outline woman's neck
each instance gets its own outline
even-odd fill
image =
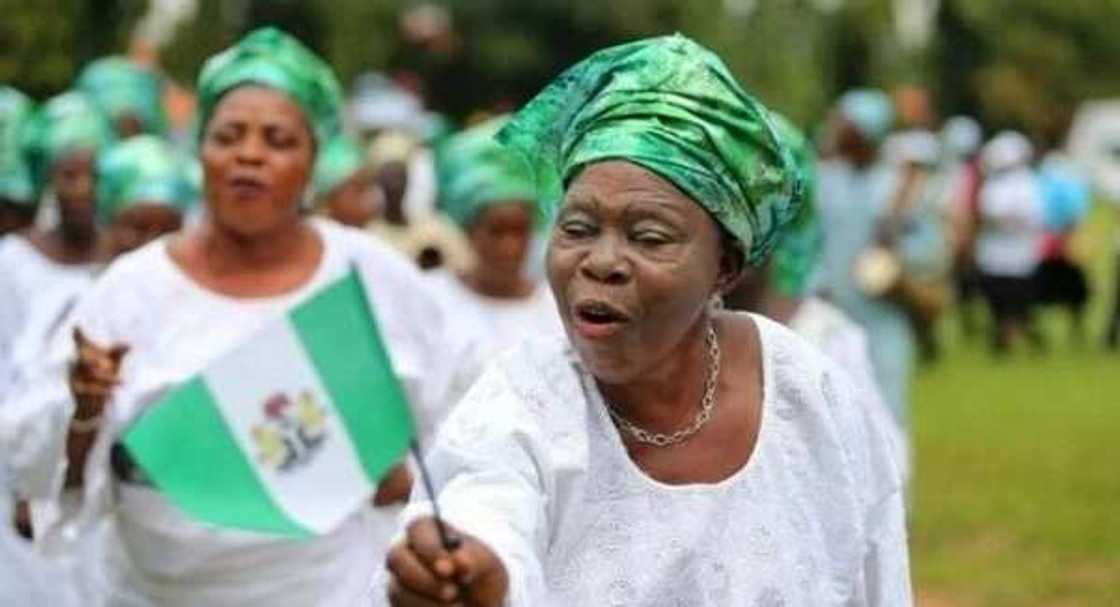
[[[313,236],[313,230],[303,222],[297,220],[286,226],[268,233],[249,237],[243,236],[209,223],[202,228],[201,241],[204,256],[210,271],[216,274],[250,272],[281,268],[303,257],[309,237]]]
[[[517,300],[531,297],[535,287],[520,273],[513,277],[502,276],[495,272],[490,272],[477,268],[460,275],[461,280],[472,290],[484,296],[499,299]]]
[[[94,263],[100,260],[101,244],[96,232],[82,233],[74,231],[67,231],[60,226],[48,231],[32,230],[28,232],[27,238],[34,248],[49,259],[61,265],[82,265]]]
[[[611,406],[634,424],[653,432],[673,432],[688,423],[696,413],[703,397],[710,363],[706,342],[706,336],[709,324],[714,322],[705,313],[687,333],[681,343],[660,362],[641,376],[626,384],[612,385],[600,384],[600,389]]]

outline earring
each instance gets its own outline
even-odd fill
[[[708,303],[709,311],[713,313],[721,311],[725,309],[724,301],[722,294],[717,292],[718,293],[713,294]]]

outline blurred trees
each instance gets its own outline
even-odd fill
[[[292,32],[331,61],[345,84],[365,69],[413,73],[434,108],[462,117],[477,107],[519,104],[557,73],[596,48],[644,36],[682,31],[715,49],[754,93],[798,122],[812,124],[841,90],[859,85],[925,84],[934,92],[943,114],[963,112],[977,114],[994,127],[1020,127],[1044,142],[1058,137],[1081,98],[1120,95],[1120,0],[942,0],[933,43],[917,52],[900,45],[892,19],[891,0],[441,0],[451,15],[451,32],[433,39],[415,40],[402,25],[402,12],[420,6],[420,0],[198,0],[196,17],[180,26],[162,54],[165,68],[179,83],[191,84],[203,60],[254,26],[272,22]],[[10,82],[40,97],[65,87],[83,62],[102,53],[123,49],[128,31],[146,3],[142,0],[0,0],[0,81]]]

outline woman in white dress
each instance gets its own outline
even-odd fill
[[[509,118],[504,115],[472,127],[449,138],[437,149],[437,166],[440,183],[441,208],[465,233],[474,253],[474,261],[466,271],[440,270],[428,274],[436,291],[455,312],[455,324],[465,332],[482,334],[475,341],[485,359],[533,334],[561,333],[559,316],[551,293],[546,284],[534,282],[528,275],[528,263],[533,236],[541,214],[536,199],[536,185],[519,160],[493,138]]]
[[[318,145],[339,130],[339,87],[332,72],[321,60],[285,33],[266,27],[206,62],[198,82],[201,121],[200,154],[204,170],[207,213],[202,222],[117,259],[73,312],[80,346],[68,380],[76,398],[69,398],[65,369],[76,353],[68,334],[58,341],[28,396],[0,410],[0,443],[18,491],[37,507],[36,540],[46,555],[75,551],[76,539],[104,533],[104,583],[108,605],[347,606],[364,593],[392,528],[393,514],[365,508],[332,532],[302,542],[214,527],[192,521],[170,503],[114,445],[129,424],[158,395],[195,375],[216,357],[355,267],[362,273],[392,361],[416,413],[422,435],[430,434],[443,404],[444,382],[440,310],[422,289],[420,275],[406,260],[361,233],[325,220],[308,218],[302,209]],[[385,504],[405,499],[410,482],[408,473],[401,467],[381,485],[375,502]],[[87,562],[87,571],[101,568],[101,563]]]
[[[767,110],[743,91],[717,56],[683,36],[645,40],[601,51],[563,74],[516,116],[498,139],[526,153],[545,181],[558,187],[559,212],[549,247],[548,274],[568,336],[516,349],[497,361],[448,418],[428,459],[443,512],[456,542],[442,542],[428,505],[414,495],[405,539],[390,552],[387,595],[392,605],[607,605],[648,606],[907,605],[911,603],[901,486],[883,427],[857,403],[865,397],[842,370],[793,333],[759,316],[714,310],[709,301],[734,285],[745,263],[759,263],[805,193],[791,153],[776,135]]]
[[[99,152],[111,141],[112,133],[109,122],[84,95],[70,91],[49,100],[28,127],[34,146],[29,153],[32,177],[46,185],[47,197],[56,200],[59,220],[51,229],[32,228],[0,238],[0,322],[0,396],[9,393],[26,364],[37,358],[80,294],[90,285],[102,259],[102,244],[96,220],[95,166]]]

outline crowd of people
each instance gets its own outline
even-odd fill
[[[975,119],[898,120],[898,101],[878,89],[855,89],[841,96],[818,129],[804,130],[742,88],[718,56],[683,35],[652,38],[598,51],[566,71],[514,114],[481,113],[457,130],[392,78],[367,73],[347,98],[329,65],[285,32],[265,27],[208,60],[197,77],[195,117],[188,128],[168,121],[160,72],[122,57],[101,58],[84,68],[71,89],[38,105],[11,87],[0,87],[0,545],[9,567],[0,572],[0,603],[59,605],[911,605],[905,517],[910,379],[919,356],[937,357],[937,322],[948,305],[982,296],[990,311],[990,345],[998,357],[1023,340],[1046,347],[1032,314],[1038,305],[1065,304],[1080,337],[1089,287],[1070,242],[1089,212],[1090,190],[1072,162],[1055,149],[1040,157],[1026,136],[1006,130],[986,139]],[[369,503],[331,533],[304,540],[282,539],[194,522],[161,494],[119,442],[136,417],[165,393],[353,267],[362,274],[392,362],[414,412],[443,520],[434,519],[432,497],[413,484],[418,462],[403,462],[385,477]]]

